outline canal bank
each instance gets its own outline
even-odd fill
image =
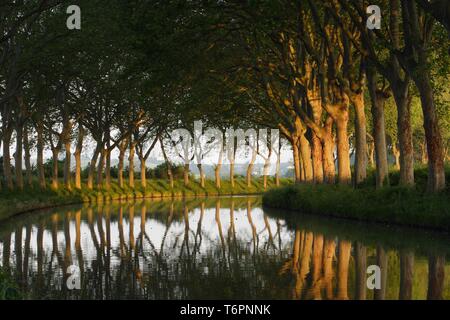
[[[139,186],[139,181],[136,182],[136,187],[132,188],[126,185],[119,187],[117,183],[112,182],[109,189],[103,188],[88,189],[84,185],[82,189],[73,189],[69,190],[62,187],[57,190],[48,189],[42,190],[37,186],[21,191],[14,191],[10,192],[3,190],[0,194],[0,221],[22,213],[73,204],[84,203],[100,203],[118,200],[124,200],[131,201],[136,199],[151,198],[172,198],[195,197],[214,196],[237,195],[257,195],[276,187],[274,179],[268,179],[266,189],[262,179],[254,179],[251,187],[248,187],[244,178],[236,178],[233,187],[228,179],[221,182],[221,188],[216,187],[214,181],[206,180],[204,188],[196,181],[191,181],[186,187],[182,181],[174,181],[173,189],[166,180],[154,180],[148,181],[145,189]],[[291,179],[280,179],[280,185],[285,186],[291,183]]]
[[[439,230],[450,232],[450,196],[448,190],[434,194],[425,193],[417,188],[387,187],[377,190],[372,187],[363,187],[359,189],[344,186],[328,185],[304,185],[298,184],[271,190],[265,193],[263,197],[263,206],[270,208],[281,209],[315,215],[342,218],[363,221]]]

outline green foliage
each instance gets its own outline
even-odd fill
[[[53,158],[49,158],[44,164],[44,170],[45,174],[47,177],[51,177],[53,174],[53,165],[54,163]],[[64,160],[58,160],[58,175],[59,177],[63,176],[64,172]]]
[[[17,287],[17,285],[11,277],[6,271],[1,268],[0,269],[0,300],[14,300],[22,298]]]
[[[205,196],[228,195],[237,195],[260,194],[264,192],[263,179],[254,179],[251,187],[247,187],[247,184],[244,178],[236,178],[234,189],[229,180],[222,180],[220,189],[215,186],[215,182],[207,179],[203,189],[199,182],[191,179],[189,185],[185,186],[182,180],[175,180],[173,189],[166,179],[148,179],[146,189],[142,188],[139,179],[135,181],[136,186],[132,189],[125,183],[124,187],[120,188],[116,182],[112,182],[110,189],[102,188],[87,189],[84,184],[81,190],[74,189],[70,190],[63,188],[56,190],[49,189],[41,190],[37,184],[31,188],[26,189],[24,192],[1,190],[0,194],[0,220],[8,218],[19,213],[40,209],[70,204],[85,202],[93,203],[116,200],[130,200],[142,198],[185,197]],[[275,182],[273,178],[268,178],[268,189],[275,187]],[[279,179],[282,186],[292,183],[292,179]]]
[[[416,189],[397,187],[388,187],[377,190],[371,187],[356,189],[350,187],[330,185],[294,185],[268,191],[264,194],[263,201],[264,206],[297,211],[325,216],[330,216],[375,222],[389,223],[446,230],[450,230],[450,198],[448,193],[427,194]]]

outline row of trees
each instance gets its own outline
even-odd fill
[[[336,173],[339,184],[362,183],[366,178],[369,161],[374,154],[378,188],[388,184],[388,149],[398,160],[402,185],[414,186],[414,124],[420,121],[423,128],[418,135],[429,170],[428,191],[439,191],[445,187],[444,159],[448,154],[450,131],[447,87],[449,62],[447,47],[449,31],[444,10],[435,10],[443,1],[374,0],[383,10],[382,29],[369,30],[366,26],[366,1],[331,0],[318,2],[312,0],[256,2],[226,1],[103,1],[78,1],[82,15],[82,30],[68,30],[65,25],[67,1],[34,0],[18,5],[11,1],[1,4],[0,41],[0,96],[3,187],[20,190],[33,182],[31,154],[36,151],[37,178],[41,188],[47,185],[44,167],[46,149],[51,150],[53,167],[51,187],[59,188],[58,159],[64,153],[64,186],[81,188],[81,155],[91,151],[86,187],[109,186],[111,182],[111,153],[118,150],[118,184],[123,187],[125,160],[128,156],[129,186],[134,187],[134,158],[140,159],[141,185],[146,186],[146,162],[155,146],[160,145],[167,163],[168,175],[173,186],[169,155],[176,154],[185,162],[184,182],[189,184],[189,162],[194,154],[180,154],[176,146],[184,141],[172,141],[168,134],[172,129],[184,127],[193,132],[193,120],[202,120],[207,126],[222,129],[238,126],[244,128],[277,127],[292,146],[296,180],[311,183],[335,183]],[[220,188],[220,171],[224,156],[230,160],[230,178],[233,182],[235,154],[225,155],[220,148],[216,167],[216,184]],[[257,150],[250,153],[247,180],[250,185],[252,168],[258,154]],[[416,101],[421,106],[422,115],[411,113]],[[71,169],[71,154],[75,157],[75,173]],[[354,154],[354,173],[351,169],[351,154]],[[200,164],[201,181],[204,185],[204,174]],[[389,112],[391,103],[397,112]],[[260,154],[267,162],[270,157]]]
[[[226,44],[215,46],[220,51],[226,50],[228,60],[221,72],[226,73],[228,86],[247,96],[258,111],[256,117],[259,122],[276,124],[293,146],[293,154],[297,180],[320,183],[334,183],[336,168],[339,184],[361,183],[367,178],[368,146],[373,143],[378,188],[388,184],[388,147],[385,108],[392,95],[396,110],[397,125],[395,134],[391,129],[390,142],[394,155],[399,155],[400,185],[414,186],[414,155],[411,107],[417,96],[422,110],[421,118],[429,172],[428,179],[428,190],[437,191],[445,188],[444,153],[448,158],[448,89],[442,90],[448,80],[448,26],[437,23],[432,8],[445,2],[434,1],[432,7],[421,1],[371,1],[382,8],[382,28],[371,30],[366,26],[368,1],[308,1],[249,2],[244,4],[233,0],[209,9],[213,12],[220,10],[214,25],[218,34],[215,41]],[[352,176],[350,155],[354,151],[354,171]],[[333,156],[337,151],[337,168]],[[354,136],[349,138],[349,126]]]

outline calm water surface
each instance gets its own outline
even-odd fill
[[[444,258],[450,251],[450,235],[343,221],[262,209],[260,197],[225,197],[221,198],[177,200],[145,200],[129,203],[73,206],[26,214],[0,224],[0,265],[17,283],[25,298],[38,299],[272,299],[450,299],[450,265]],[[366,270],[369,265],[378,265],[381,269],[381,290],[368,290],[366,284]],[[82,286],[79,290],[68,290],[66,283],[72,272],[71,265],[79,266]]]

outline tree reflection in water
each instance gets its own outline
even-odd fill
[[[423,243],[417,246],[412,238],[406,245],[392,235],[388,237],[375,230],[364,236],[341,228],[331,221],[311,223],[283,217],[282,213],[267,212],[261,208],[261,199],[257,197],[225,197],[214,199],[152,200],[71,207],[19,217],[0,229],[0,244],[2,268],[14,277],[25,298],[94,299],[205,299],[213,298],[317,299],[450,299],[450,267],[444,259],[449,250],[448,242],[439,246]],[[381,290],[369,290],[366,285],[367,265],[376,264],[381,268]],[[69,276],[68,267],[74,264],[80,267],[81,290],[68,290],[65,284]]]

